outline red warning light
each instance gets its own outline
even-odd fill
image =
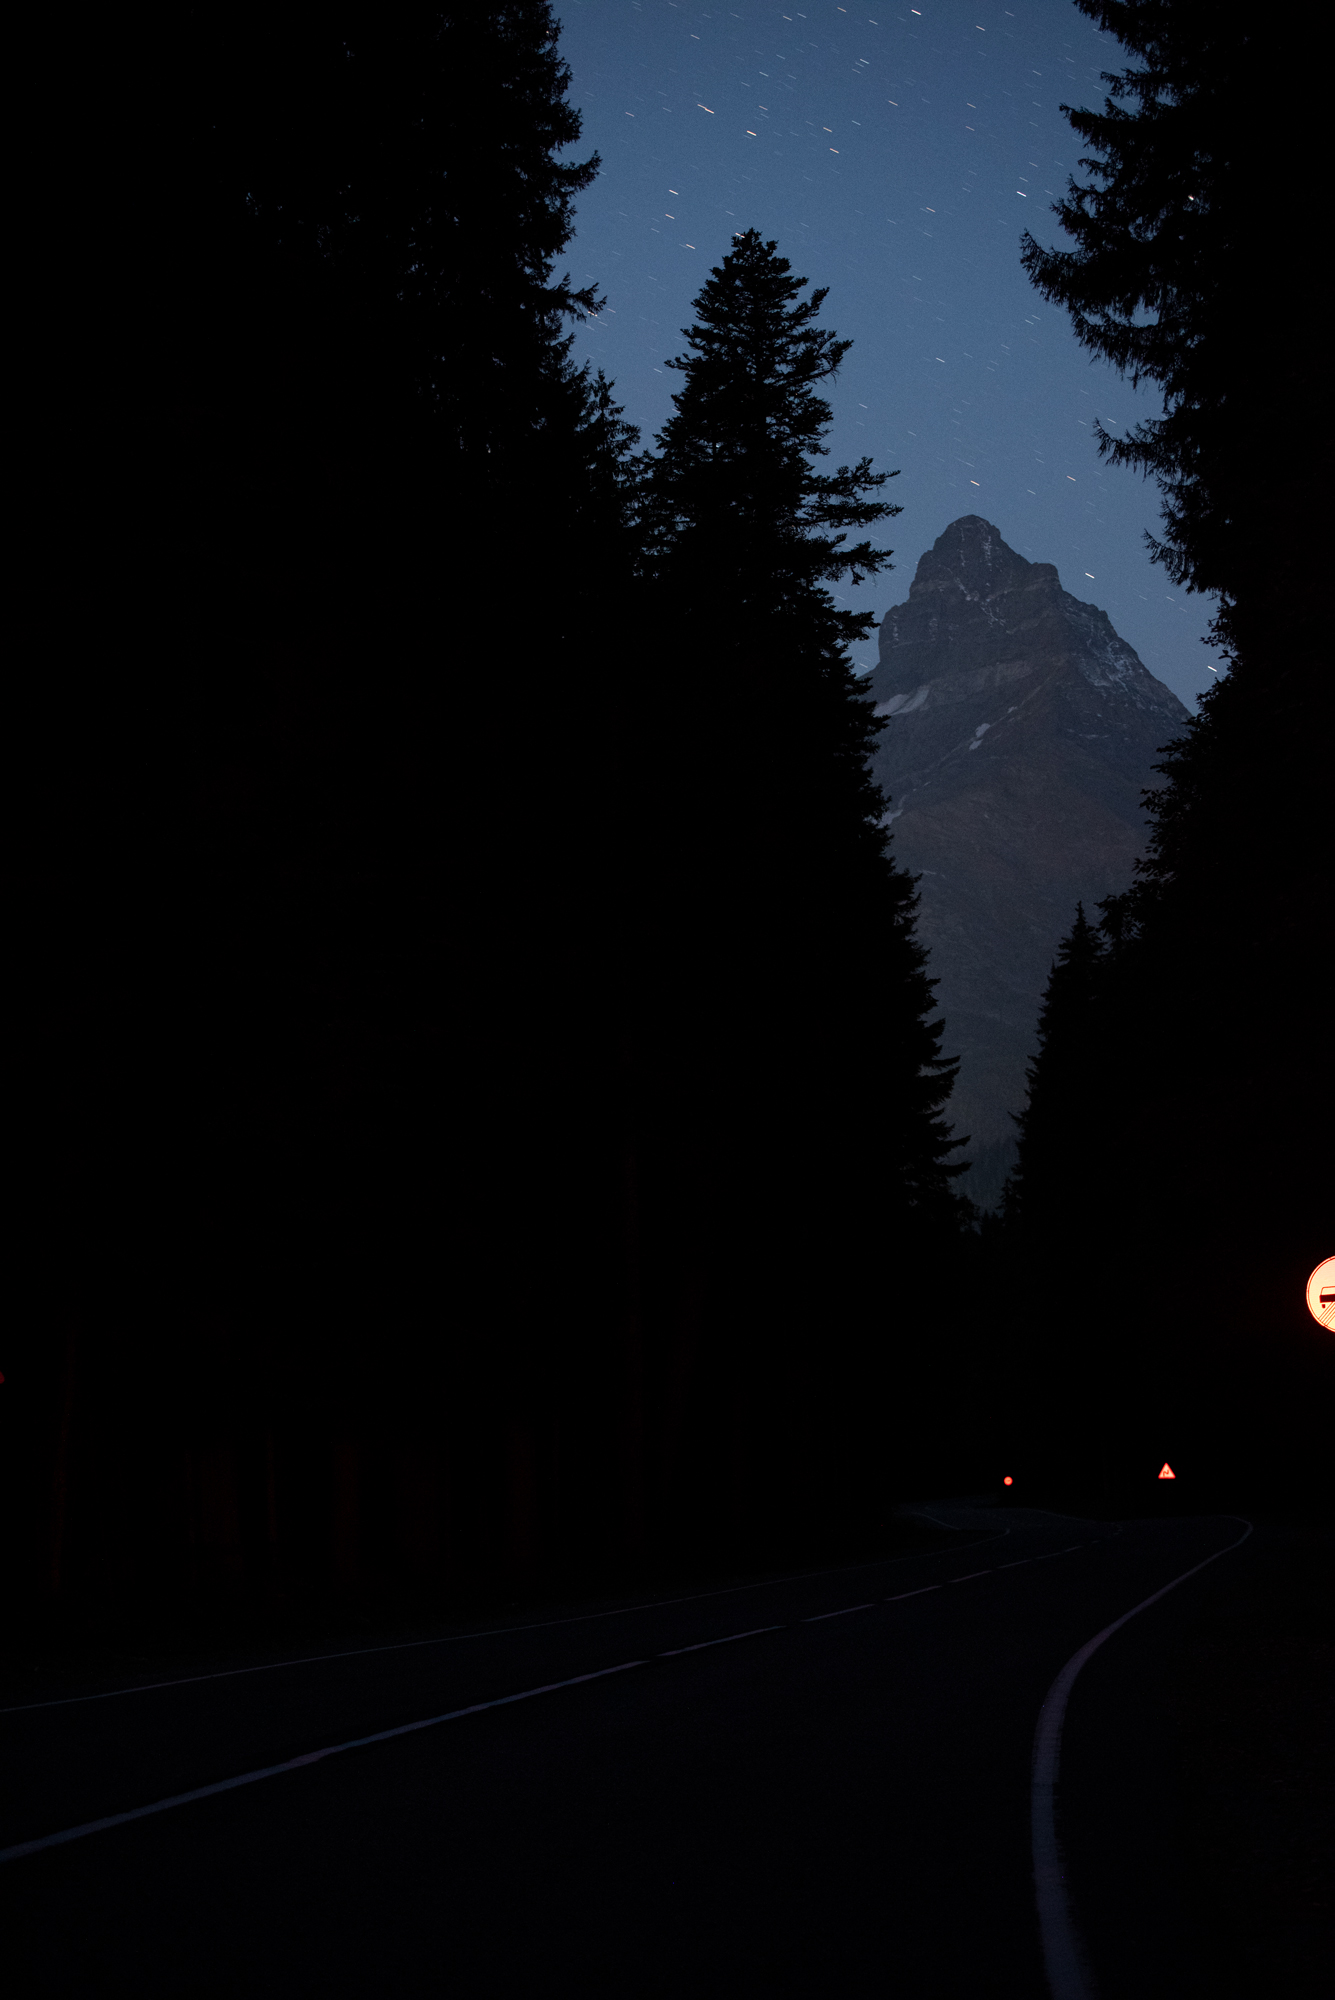
[[[1011,1475],[1005,1475],[1002,1482],[1004,1486],[1009,1487],[1013,1485],[1013,1479]]]
[[[1176,1475],[1166,1460],[1163,1466],[1157,1476],[1160,1480],[1170,1480],[1175,1479]]]

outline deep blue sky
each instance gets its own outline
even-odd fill
[[[1101,71],[1126,67],[1127,55],[1065,0],[953,0],[916,9],[819,0],[802,10],[754,0],[704,7],[695,0],[557,0],[562,52],[574,72],[570,98],[585,120],[577,155],[602,154],[602,174],[580,201],[569,269],[607,293],[606,313],[579,331],[574,352],[605,368],[647,447],[670,413],[676,378],[663,361],[681,353],[695,295],[738,231],[757,226],[814,286],[830,288],[821,322],[855,343],[832,389],[831,465],[871,455],[876,469],[900,471],[882,492],[905,510],[883,530],[896,570],[841,597],[878,615],[905,597],[918,558],[952,519],[976,511],[1029,559],[1054,562],[1068,591],[1103,608],[1150,669],[1192,705],[1218,656],[1202,645],[1212,601],[1180,591],[1147,556],[1142,533],[1160,527],[1157,487],[1100,461],[1091,430],[1096,415],[1114,432],[1161,408],[1079,347],[1064,313],[1045,304],[1020,269],[1019,238],[1026,225],[1046,245],[1061,237],[1050,206],[1078,166],[1078,147],[1059,105],[1102,107]],[[853,649],[858,664],[874,664],[874,641]]]

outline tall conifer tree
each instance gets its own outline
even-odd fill
[[[754,229],[741,235],[699,293],[672,416],[644,473],[646,564],[660,637],[652,680],[654,868],[661,916],[654,942],[656,1049],[663,1091],[662,1129],[693,1132],[692,1151],[707,1158],[714,1216],[725,1217],[733,1325],[757,1343],[749,1379],[786,1394],[802,1379],[816,1407],[837,1380],[846,1395],[894,1314],[885,1258],[897,1254],[906,1289],[916,1239],[954,1216],[943,1107],[953,1080],[914,923],[915,888],[889,854],[882,798],[867,765],[880,729],[846,653],[874,617],[838,606],[829,586],[880,574],[890,557],[857,533],[900,511],[877,497],[889,475],[860,465],[821,472],[831,409],[822,395],[851,344],[816,324],[826,292],[814,292]]]
[[[1279,340],[1264,272],[1301,270],[1306,259],[1308,220],[1289,192],[1308,183],[1318,167],[1316,131],[1288,116],[1287,50],[1260,18],[1226,22],[1208,0],[1076,0],[1080,10],[1119,40],[1134,62],[1103,76],[1111,91],[1101,111],[1063,106],[1076,135],[1092,149],[1055,212],[1075,247],[1045,249],[1026,231],[1022,262],[1043,295],[1068,309],[1080,341],[1133,379],[1161,390],[1164,412],[1117,437],[1098,426],[1100,452],[1155,479],[1163,494],[1165,531],[1151,549],[1178,583],[1221,595],[1221,635],[1232,648],[1249,633],[1273,641],[1277,611],[1289,624],[1290,644],[1302,629],[1320,510],[1317,467],[1306,441],[1320,423],[1306,357],[1319,334],[1316,296],[1301,291]],[[1299,407],[1305,412],[1301,435],[1291,421]]]

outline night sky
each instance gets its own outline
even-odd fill
[[[1064,0],[1029,0],[1010,10],[986,0],[883,11],[822,0],[802,12],[755,0],[705,8],[695,0],[560,0],[561,45],[585,128],[576,156],[601,153],[602,173],[580,201],[569,269],[607,294],[604,315],[579,330],[574,353],[605,369],[646,447],[668,416],[679,380],[663,363],[682,352],[694,296],[737,232],[755,225],[813,286],[830,288],[820,322],[855,343],[832,389],[831,466],[870,455],[877,470],[900,470],[881,494],[905,510],[881,532],[896,556],[894,573],[837,595],[853,608],[883,612],[905,597],[918,558],[954,518],[976,511],[1028,559],[1055,562],[1066,590],[1103,608],[1149,668],[1190,705],[1210,680],[1214,653],[1202,645],[1213,602],[1178,589],[1148,557],[1142,535],[1160,527],[1157,487],[1100,460],[1091,430],[1096,417],[1114,432],[1162,409],[1157,394],[1140,393],[1079,347],[1066,315],[1040,299],[1018,261],[1025,226],[1046,246],[1062,237],[1050,207],[1078,166],[1078,147],[1059,105],[1102,107],[1101,72],[1128,66],[1125,51]],[[875,639],[853,648],[859,666],[875,664]]]

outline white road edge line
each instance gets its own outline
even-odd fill
[[[897,1594],[884,1600],[886,1602],[902,1601],[906,1598],[921,1594],[925,1594],[929,1591],[939,1589],[941,1585],[924,1586],[911,1592]]]
[[[1042,1952],[1052,2000],[1094,2000],[1094,1991],[1067,1888],[1064,1860],[1055,1822],[1061,1735],[1068,1700],[1076,1678],[1092,1654],[1127,1622],[1224,1554],[1240,1546],[1254,1530],[1252,1524],[1244,1521],[1244,1535],[1177,1577],[1100,1631],[1069,1659],[1046,1694],[1035,1731],[1031,1803],[1031,1820],[1034,1876]]]
[[[875,1600],[866,1603],[844,1608],[824,1614],[818,1614],[804,1618],[797,1622],[822,1622],[826,1619],[848,1615],[855,1612],[874,1607]]]
[[[953,1578],[947,1581],[954,1583],[959,1583],[968,1580],[973,1580],[979,1576],[988,1575],[995,1573],[991,1568],[985,1571],[969,1573],[962,1577]]]
[[[459,1644],[473,1639],[510,1636],[519,1633],[645,1612],[791,1582],[808,1580],[867,1567],[891,1566],[945,1553],[938,1550],[927,1550],[850,1565],[840,1565],[824,1570],[798,1572],[665,1600],[652,1600],[593,1613],[424,1639],[308,1656],[127,1687],[0,1708],[0,1716],[107,1699],[306,1665],[440,1645]],[[1004,1538],[1012,1531],[1006,1528],[976,1544],[981,1547],[991,1540]]]

